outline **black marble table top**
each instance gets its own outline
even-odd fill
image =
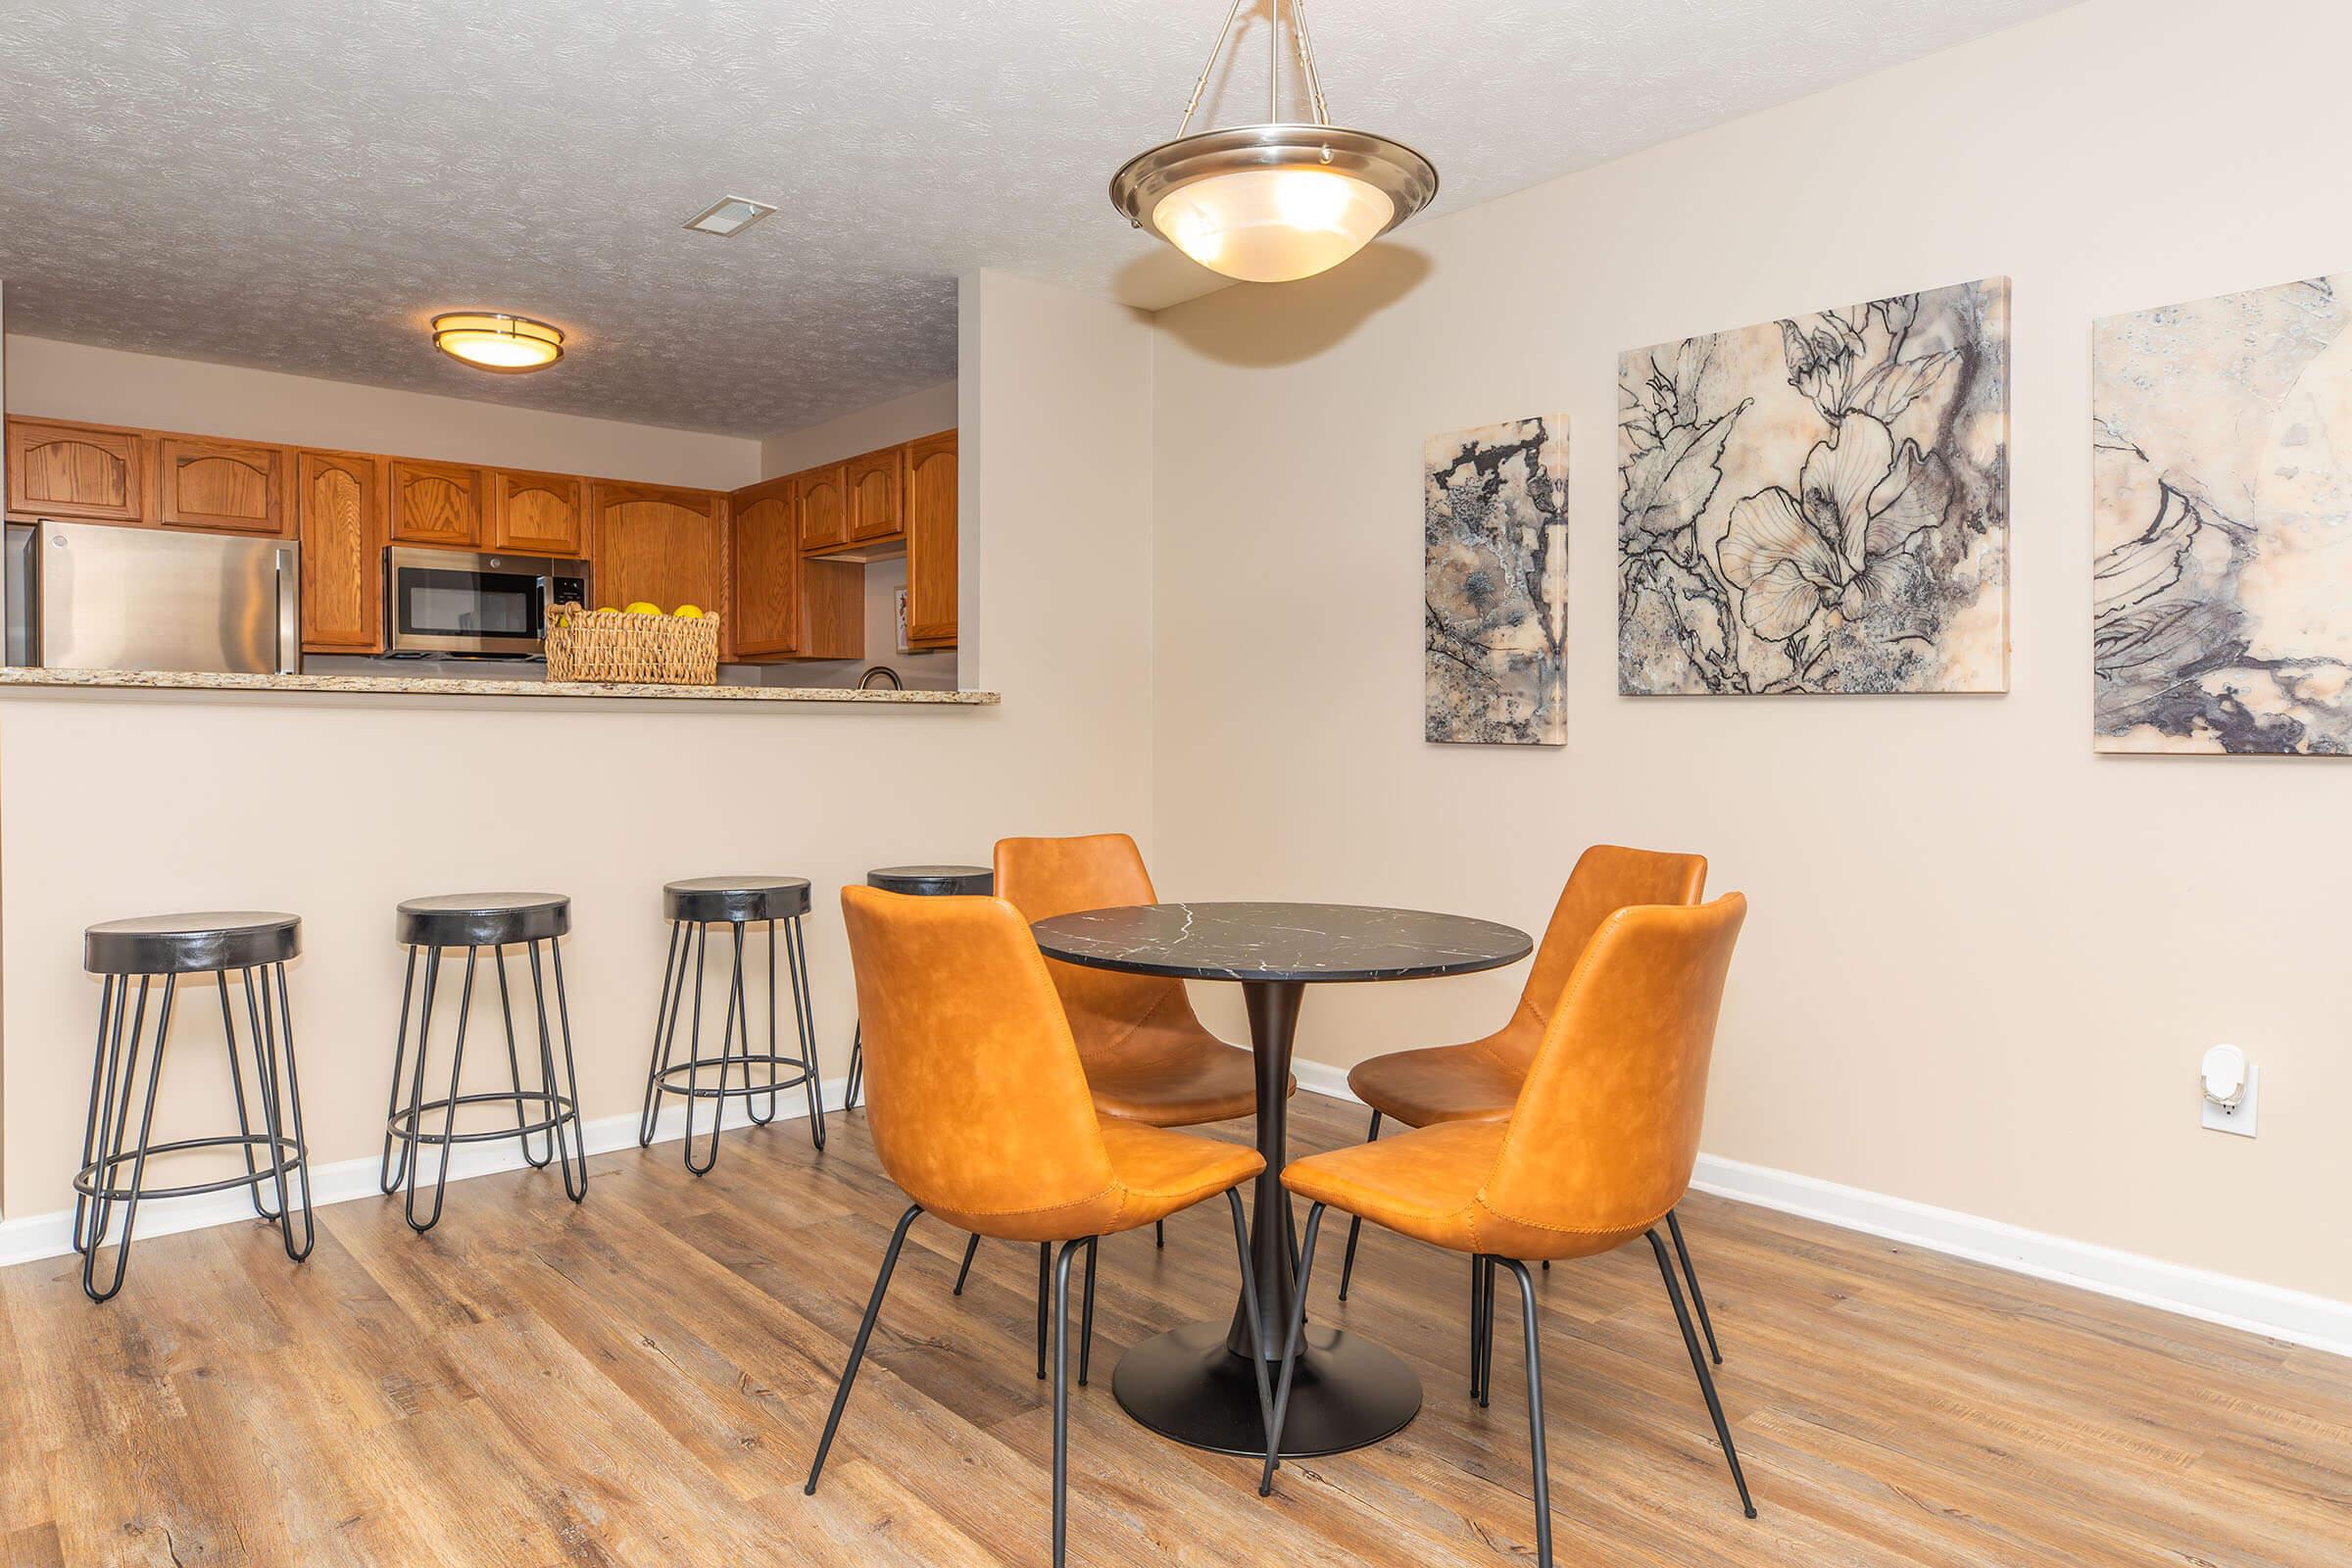
[[[1037,922],[1032,928],[1041,950],[1050,956],[1085,966],[1192,979],[1246,981],[1369,981],[1436,977],[1494,968],[1517,961],[1533,950],[1528,933],[1494,921],[1428,911],[1371,906],[1283,903],[1194,903],[1123,906],[1071,913]]]

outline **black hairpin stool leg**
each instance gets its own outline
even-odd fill
[[[449,1161],[453,1151],[457,1102],[478,949],[468,947],[454,1046],[449,1096],[439,1107],[444,1113],[442,1134],[435,1140],[423,1131],[424,1094],[431,1010],[442,954],[437,947],[427,955],[423,1011],[405,1122],[406,1134],[413,1146],[407,1164],[404,1216],[410,1227],[420,1235],[437,1224],[444,1202]],[[417,1206],[417,1182],[422,1160],[422,1144],[437,1143],[440,1152],[430,1210],[420,1217]]]
[[[684,920],[673,920],[654,1030],[639,1131],[639,1148],[650,1147],[657,1130],[661,1102],[661,1094],[671,1060],[675,1032],[674,996],[682,985],[689,944]]]
[[[1351,1216],[1344,1257],[1338,1298],[1342,1303],[1347,1300],[1362,1224],[1361,1215]],[[1377,1142],[1384,1114],[1376,1108],[1371,1114],[1366,1139],[1366,1143]]]
[[[1757,1517],[1706,1360],[1703,1355],[1663,1240],[1653,1228],[1645,1234],[1652,1246],[1694,1371],[1717,1432],[1746,1517]]]
[[[415,1147],[413,1140],[399,1136],[410,1021],[417,968],[417,947],[409,946],[391,1084],[385,1116],[385,1131],[379,1174],[379,1190],[388,1197],[401,1190]],[[426,992],[420,1035],[429,1024],[432,983],[438,967],[428,958],[426,968]]]
[[[296,1062],[295,1040],[283,961],[258,969],[262,982],[257,1005],[253,977],[257,970],[245,971],[245,992],[250,1022],[258,1011],[260,1023],[253,1036],[258,1060],[267,1071],[261,1090],[268,1135],[274,1154],[278,1222],[287,1254],[299,1263],[314,1250],[315,1232],[307,1148]],[[287,1178],[289,1168],[297,1178],[302,1237],[297,1243]],[[274,991],[277,1015],[272,1026],[270,1004]]]
[[[566,1196],[576,1204],[585,1199],[588,1183],[575,1058],[568,1021],[567,997],[560,947],[553,937],[545,938],[556,997],[564,1085],[560,1092],[556,1078],[556,1038],[550,1035],[537,942],[527,943],[540,1029],[543,1079],[548,1097]],[[564,1135],[566,1126],[571,1132],[567,1156]]]
[[[1690,1298],[1707,1344],[1711,1358],[1716,1365],[1721,1365],[1723,1360],[1711,1324],[1711,1320],[1676,1212],[1670,1209],[1666,1218],[1683,1274],[1688,1284]]]
[[[827,1128],[821,1095],[812,996],[808,974],[807,938],[799,915],[785,919],[787,952],[794,1002],[800,1069],[807,1102],[812,1146],[820,1154],[826,1147]],[[773,971],[773,924],[771,920],[771,998]]]
[[[135,1146],[125,1147],[130,1105],[134,1100],[150,977],[140,976],[140,995],[127,1041],[123,1038],[122,1007],[117,1007],[108,1071],[108,1099],[113,1102],[110,1123],[90,1164],[76,1175],[76,1194],[90,1199],[90,1221],[81,1250],[83,1290],[95,1303],[111,1300],[124,1284],[148,1152],[177,976],[168,975],[165,982],[154,1042],[148,1053],[148,1074],[139,1133]],[[96,1260],[111,1226],[113,1204],[118,1198],[124,1200],[122,1230],[107,1284],[99,1285]],[[127,1158],[132,1166],[128,1190],[116,1186],[116,1170]]]
[[[545,1168],[552,1160],[555,1151],[554,1130],[548,1129],[548,1144],[545,1152],[534,1152],[530,1139],[530,1121],[520,1069],[512,1009],[512,998],[502,948],[498,950],[495,964],[510,1070],[517,1139],[526,1164],[533,1168]]]

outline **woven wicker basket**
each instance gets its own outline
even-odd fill
[[[625,684],[710,685],[717,681],[719,616],[708,614],[698,618],[588,610],[576,605],[554,606],[545,642],[549,680]]]

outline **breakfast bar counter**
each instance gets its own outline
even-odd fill
[[[732,685],[670,685],[486,679],[422,675],[409,677],[340,674],[232,673],[0,667],[0,693],[13,689],[171,691],[295,694],[316,697],[442,697],[509,699],[647,700],[695,703],[789,703],[910,707],[991,707],[1000,703],[1000,694],[988,691],[900,690]]]

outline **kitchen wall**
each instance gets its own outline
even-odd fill
[[[956,426],[958,413],[958,383],[949,380],[823,423],[768,437],[761,442],[761,477],[780,476]],[[897,648],[896,591],[906,586],[906,564],[903,559],[868,563],[863,573],[865,593],[865,647],[858,661],[808,661],[763,667],[765,684],[801,687],[855,687],[868,668],[881,663],[897,671],[907,689],[953,690],[958,683],[956,652],[903,653]]]
[[[997,709],[845,709],[427,700],[368,702],[149,694],[0,693],[0,1078],[7,1107],[0,1197],[12,1224],[61,1210],[76,1156],[99,986],[79,970],[81,928],[114,915],[186,908],[285,907],[304,916],[306,948],[291,982],[313,1155],[323,1164],[376,1155],[397,1016],[403,954],[393,943],[393,904],[421,893],[503,887],[554,887],[575,898],[575,933],[564,945],[582,1093],[590,1118],[636,1113],[665,940],[658,890],[667,878],[734,870],[801,873],[817,884],[809,940],[825,1071],[845,1072],[854,1011],[836,890],[880,863],[986,859],[998,835],[1147,827],[1151,820],[1150,327],[1119,308],[990,273],[965,280],[958,404],[966,526],[987,545],[963,554],[963,624],[975,675],[1004,694]],[[165,1112],[181,1130],[227,1114],[211,996],[198,987],[176,1023]],[[532,415],[546,444],[527,462],[581,469],[625,436],[610,427]],[[58,406],[14,380],[39,412],[205,428],[183,405]],[[362,440],[357,428],[268,426],[292,438],[402,449],[414,436]],[[495,1197],[458,1188],[453,1215]],[[746,442],[738,483],[757,477],[756,444]]]
[[[130,353],[21,336],[6,337],[8,413],[469,463],[707,488],[736,489],[761,477],[760,441],[625,423],[208,363]]]
[[[1154,380],[1157,880],[1167,894],[1420,904],[1540,926],[1576,853],[1595,840],[1706,852],[1714,887],[1753,900],[1718,1047],[1704,1145],[1713,1153],[2348,1300],[2352,1258],[2330,1214],[2352,1183],[2352,980],[2340,958],[2352,859],[2344,764],[2324,760],[2094,758],[2089,728],[2090,321],[2099,316],[2352,268],[2352,218],[2336,171],[2352,122],[2341,75],[2352,21],[2323,0],[2094,0],[2027,26],[1402,233],[1321,280],[1219,293],[1161,315]],[[1993,698],[1627,699],[1614,692],[1615,364],[1621,349],[1995,273],[2014,279],[2012,690]],[[1428,434],[1561,409],[1571,419],[1570,743],[1562,750],[1433,746],[1422,742],[1420,446]],[[1301,1022],[1300,1054],[1327,1063],[1482,1033],[1502,1021],[1521,974],[1316,992]],[[2259,1139],[2199,1130],[2196,1059],[2215,1041],[2238,1042],[2264,1069]]]

